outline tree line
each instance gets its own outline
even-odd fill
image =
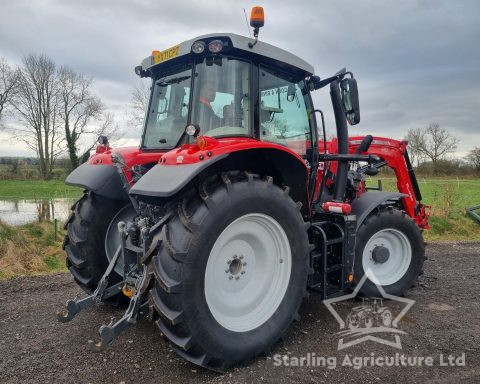
[[[93,77],[77,72],[68,66],[59,66],[51,59],[45,55],[29,54],[23,58],[21,66],[15,68],[9,65],[4,59],[0,58],[0,128],[10,131],[16,139],[22,141],[37,154],[41,178],[51,178],[54,164],[61,154],[68,154],[69,168],[73,169],[88,159],[89,153],[95,144],[95,138],[100,135],[115,136],[118,131],[113,114],[106,112],[105,105],[92,91]],[[432,123],[425,127],[409,130],[405,138],[409,142],[408,149],[414,165],[426,171],[431,170],[433,174],[440,174],[442,170],[460,168],[465,166],[480,173],[480,147],[474,147],[463,160],[449,160],[448,156],[457,149],[459,140],[437,123]],[[133,89],[130,107],[129,126],[140,127],[148,104],[149,86],[145,83],[140,83]],[[9,114],[16,123],[5,124],[4,120]]]
[[[105,105],[92,91],[93,77],[77,72],[68,66],[59,66],[51,59],[45,55],[30,54],[24,57],[20,66],[12,67],[5,60],[0,58],[0,127],[8,131],[18,140],[23,142],[36,153],[39,161],[40,176],[45,179],[51,178],[55,160],[62,154],[67,153],[71,170],[87,159],[90,151],[95,145],[94,137],[101,135],[111,135],[117,131],[113,114],[106,111]]]
[[[457,159],[449,159],[448,156],[457,149],[459,139],[454,136],[437,123],[432,123],[422,128],[410,129],[405,138],[408,142],[408,151],[412,161],[417,167],[424,171],[431,171],[434,175],[443,174],[450,174],[457,170],[472,170],[476,172],[480,172],[480,147],[474,147],[463,160]]]

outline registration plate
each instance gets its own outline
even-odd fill
[[[158,64],[159,63],[173,58],[177,56],[178,56],[180,49],[180,45],[178,45],[157,53],[153,56],[154,60],[154,64]]]

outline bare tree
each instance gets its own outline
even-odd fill
[[[103,129],[90,124],[92,120],[100,118],[104,109],[103,105],[99,98],[92,94],[91,89],[93,79],[77,72],[67,67],[61,67],[58,72],[60,100],[60,118],[63,124],[66,144],[72,170],[79,165],[79,147],[81,139],[86,135],[91,134],[99,134]],[[89,147],[86,151],[90,151]]]
[[[468,161],[473,167],[476,171],[480,171],[480,147],[475,147],[475,148],[471,150],[467,156],[467,159]]]
[[[409,147],[411,153],[418,159],[429,159],[432,163],[434,172],[436,175],[439,160],[443,160],[448,154],[454,151],[457,147],[459,140],[450,134],[446,129],[442,128],[436,123],[430,123],[427,127],[414,129],[408,131],[406,139],[409,141]]]
[[[59,86],[56,74],[56,65],[52,60],[44,55],[34,55],[30,54],[23,59],[23,66],[19,69],[18,92],[13,103],[14,107],[25,124],[23,128],[15,128],[14,132],[17,138],[23,141],[32,149],[36,151],[39,159],[41,177],[47,179],[51,177],[55,158],[60,154],[59,142],[63,139],[59,133]]]
[[[18,88],[19,73],[18,70],[12,69],[4,58],[0,58],[0,121],[6,109],[11,103],[17,92]]]
[[[99,124],[94,128],[92,136],[89,137],[93,140],[87,140],[86,147],[81,151],[82,155],[78,157],[79,164],[83,163],[87,161],[90,155],[90,151],[94,148],[97,143],[98,136],[103,135],[108,137],[112,141],[118,139],[120,135],[119,127],[115,120],[115,115],[110,112],[103,112],[100,119]]]
[[[137,83],[132,92],[130,106],[131,113],[129,117],[128,122],[133,128],[141,129],[143,124],[145,114],[148,107],[149,100],[150,94],[150,85],[145,81],[141,81]]]

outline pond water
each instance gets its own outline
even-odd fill
[[[10,225],[20,225],[40,221],[54,221],[54,219],[61,221],[67,220],[71,206],[76,200],[76,199],[65,198],[67,199],[21,199],[15,200],[11,199],[5,200],[0,200],[0,221]]]

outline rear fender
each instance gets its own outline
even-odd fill
[[[303,159],[286,148],[266,143],[266,147],[258,147],[238,150],[231,152],[222,151],[220,155],[209,157],[205,156],[204,160],[195,162],[173,163],[168,160],[170,153],[165,155],[166,161],[155,166],[131,188],[130,193],[141,200],[147,200],[168,198],[177,194],[207,176],[233,170],[246,171],[262,175],[272,176],[275,184],[282,186],[288,186],[290,190],[290,195],[294,201],[302,202],[302,211],[305,215],[309,216],[308,179],[308,170]],[[176,151],[172,154],[177,158],[183,158],[182,151]]]
[[[99,195],[108,198],[118,200],[129,200],[128,195],[123,186],[119,175],[116,168],[112,165],[94,164],[84,163],[71,172],[66,178],[65,183],[69,185],[81,187],[94,192]]]

